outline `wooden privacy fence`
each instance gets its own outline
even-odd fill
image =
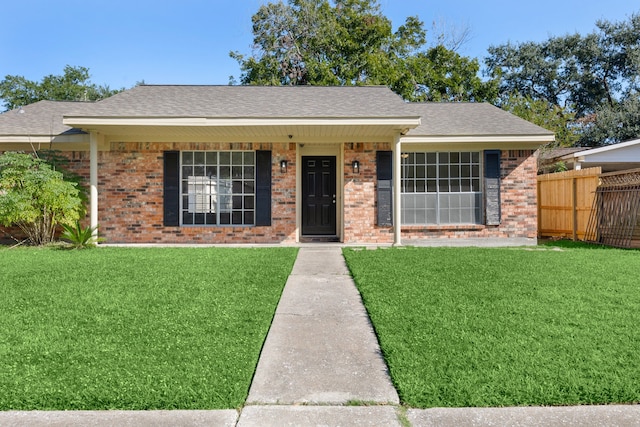
[[[578,239],[584,239],[586,234],[601,169],[600,167],[541,175],[537,176],[538,216],[538,237],[556,237]]]

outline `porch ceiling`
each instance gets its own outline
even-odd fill
[[[355,119],[335,119],[331,118],[315,119],[210,119],[204,118],[162,119],[92,119],[71,117],[63,119],[65,124],[88,131],[93,131],[108,136],[108,139],[132,140],[175,141],[193,141],[274,142],[337,141],[348,142],[391,141],[395,135],[418,126],[420,122],[420,117]]]

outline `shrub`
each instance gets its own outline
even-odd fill
[[[77,184],[65,181],[62,173],[54,170],[45,161],[28,154],[12,152],[6,152],[0,156],[0,223],[5,226],[18,226],[34,245],[42,245],[54,241],[56,225],[73,225],[80,217],[83,207]]]
[[[64,230],[60,237],[65,240],[69,241],[73,247],[77,249],[94,247],[102,239],[94,238],[93,234],[95,230],[97,230],[98,226],[92,227],[88,226],[84,227],[80,224],[80,220],[76,222],[73,226],[65,224],[61,225]]]

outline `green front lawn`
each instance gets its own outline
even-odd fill
[[[376,330],[395,385],[404,404],[413,407],[440,407],[595,404],[640,402],[640,252],[592,247],[564,247],[562,251],[542,247],[535,250],[508,248],[402,248],[371,250],[344,249],[344,253]]]
[[[234,249],[230,248],[104,248],[77,251],[26,248],[0,250],[0,410],[61,409],[193,409],[236,408],[244,403],[261,349],[283,288],[297,253],[293,248]]]

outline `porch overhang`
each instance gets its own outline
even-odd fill
[[[159,142],[180,140],[197,142],[206,141],[216,142],[233,140],[239,142],[308,142],[337,141],[348,142],[391,141],[394,136],[419,126],[420,116],[380,117],[358,117],[342,118],[330,117],[308,118],[287,117],[277,118],[231,117],[106,117],[65,116],[62,123],[91,132],[96,132],[109,137],[117,137],[122,140],[135,140],[143,137],[147,140],[152,139]]]

